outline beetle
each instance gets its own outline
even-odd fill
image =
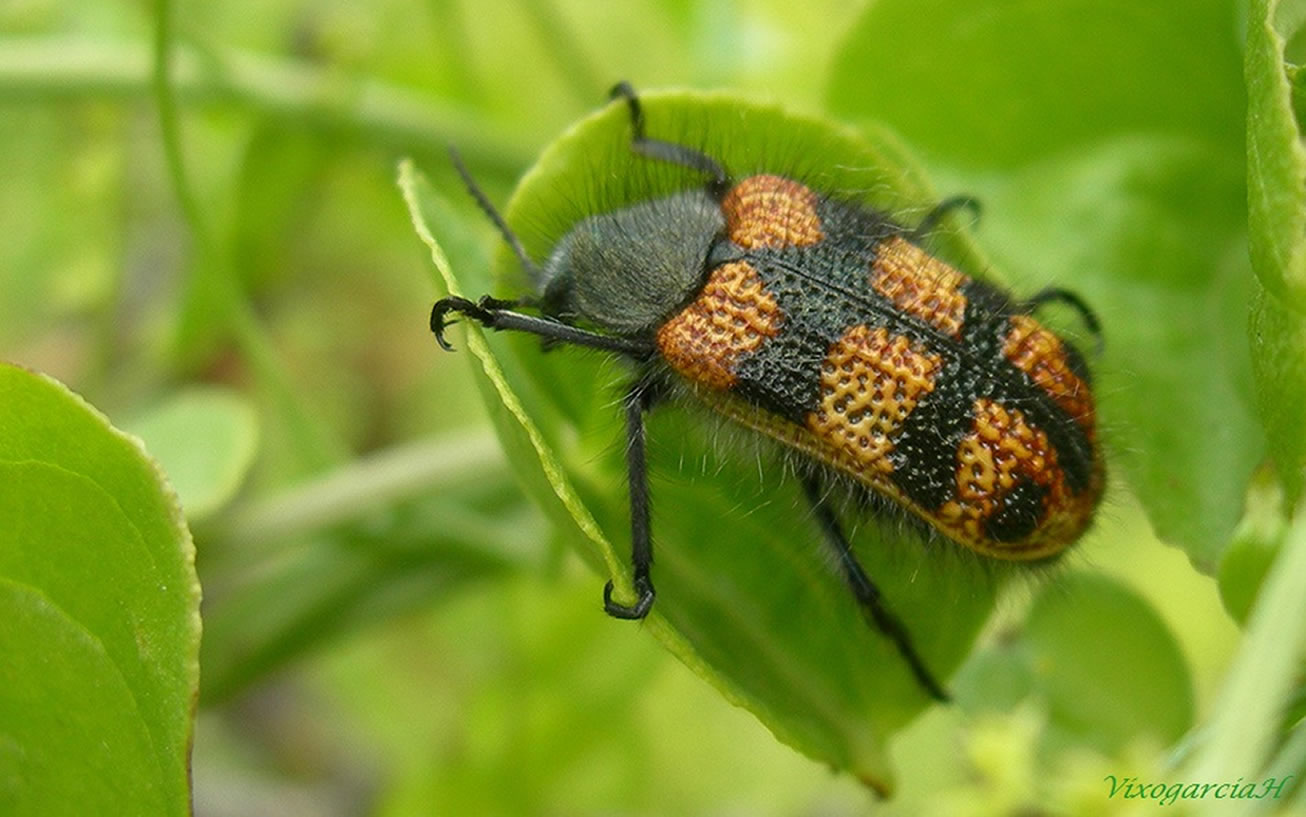
[[[941,701],[949,696],[918,654],[908,632],[856,557],[829,497],[831,485],[848,486],[870,506],[908,520],[922,530],[992,559],[1026,562],[1053,560],[1085,533],[1101,500],[1105,479],[1090,372],[1081,353],[1033,316],[1039,306],[1058,301],[1074,309],[1100,342],[1100,324],[1089,306],[1072,292],[1054,287],[1021,301],[991,283],[968,276],[923,249],[924,238],[954,209],[978,206],[968,197],[945,199],[912,228],[857,200],[821,193],[794,179],[766,172],[737,179],[711,156],[686,145],[647,137],[640,98],[625,81],[610,92],[629,109],[632,151],[645,159],[685,167],[704,177],[701,186],[586,217],[570,228],[542,264],[536,264],[453,152],[454,164],[473,197],[498,229],[539,291],[518,299],[444,297],[433,305],[429,326],[443,349],[451,315],[461,315],[489,329],[532,333],[545,341],[606,351],[631,361],[635,374],[622,399],[632,538],[633,604],[615,600],[612,580],[604,585],[604,609],[618,619],[643,619],[655,601],[644,417],[654,407],[683,395],[800,455],[803,492],[865,619],[893,643],[926,693]]]

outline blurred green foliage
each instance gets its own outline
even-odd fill
[[[189,516],[204,590],[201,701],[193,764],[197,814],[861,814],[873,807],[868,791],[777,742],[766,728],[830,764],[790,709],[756,705],[714,658],[678,647],[674,609],[641,627],[606,619],[598,607],[601,578],[580,566],[574,506],[540,512],[519,483],[540,493],[529,449],[495,441],[487,413],[505,412],[461,356],[437,352],[424,321],[442,288],[394,181],[401,156],[427,179],[423,217],[464,281],[487,283],[497,239],[449,169],[443,147],[455,142],[496,203],[569,124],[598,108],[610,83],[727,90],[848,125],[887,150],[880,173],[924,168],[926,194],[973,192],[985,202],[974,262],[1023,293],[1054,282],[1078,291],[1102,313],[1107,348],[1096,367],[1114,485],[1100,522],[1062,571],[1009,588],[954,682],[959,705],[926,711],[887,742],[899,789],[877,812],[907,814],[1128,814],[1140,804],[1110,797],[1106,776],[1209,782],[1302,772],[1306,739],[1288,704],[1301,687],[1303,523],[1292,520],[1303,477],[1302,158],[1296,97],[1301,19],[1295,3],[882,0],[867,2],[490,0],[116,3],[25,0],[0,6],[0,235],[0,358],[56,377],[145,441],[173,478]],[[560,450],[585,507],[604,509],[622,492],[610,468],[618,427],[611,390],[589,386],[560,397],[541,385],[525,402]],[[788,488],[765,496],[733,479],[740,472],[670,418],[654,484],[665,509],[711,497],[758,529],[798,507]],[[539,253],[595,190],[549,163],[519,209],[527,244]],[[4,601],[94,677],[95,651],[52,635],[63,626],[6,573]],[[673,548],[661,568],[729,588],[729,566]],[[594,372],[559,352],[544,370],[511,371],[525,343],[500,358],[513,385]],[[661,519],[673,538],[714,536],[715,517]],[[8,733],[0,734],[0,812],[12,781]],[[938,578],[925,553],[906,566],[947,588],[966,566]],[[733,708],[641,629],[753,712]],[[16,520],[30,504],[13,477],[3,486]],[[787,555],[801,571],[822,563],[795,541]],[[103,687],[106,730],[124,696]],[[597,530],[620,529],[617,513],[597,511]],[[599,367],[600,385],[620,381],[619,368]],[[77,694],[52,680],[28,689]],[[593,162],[609,169],[620,140]]]

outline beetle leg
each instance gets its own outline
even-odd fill
[[[930,209],[918,225],[910,230],[908,238],[914,241],[921,241],[934,230],[945,217],[958,210],[966,209],[971,211],[973,221],[978,222],[982,210],[980,202],[975,197],[964,195],[958,195],[943,200]]]
[[[1092,309],[1076,294],[1068,290],[1056,287],[1049,287],[1036,293],[1022,304],[1030,313],[1049,302],[1060,302],[1074,309],[1079,315],[1085,326],[1095,339],[1096,351],[1100,356],[1104,344],[1100,321]]]
[[[623,401],[628,439],[626,448],[632,541],[631,556],[633,583],[637,598],[633,605],[622,605],[611,599],[615,584],[609,579],[604,588],[604,608],[609,615],[621,619],[641,619],[648,615],[655,598],[655,591],[651,581],[650,573],[653,557],[650,518],[650,506],[647,476],[645,414],[657,399],[658,389],[647,380],[639,380],[629,389]]]
[[[444,337],[444,332],[451,323],[446,316],[453,314],[461,314],[490,329],[528,332],[552,341],[625,354],[641,359],[648,356],[650,349],[649,344],[627,338],[610,336],[578,328],[550,318],[525,314],[512,310],[520,303],[484,296],[475,302],[457,295],[440,299],[433,305],[429,326],[441,348],[451,352],[452,347]]]
[[[813,475],[803,476],[803,487],[827,541],[836,554],[845,579],[867,621],[892,642],[909,666],[917,681],[927,694],[938,701],[947,702],[951,698],[928,669],[913,645],[908,631],[899,618],[888,608],[881,593],[858,561],[823,490],[819,478]]]
[[[645,135],[645,122],[642,108],[635,90],[629,82],[623,81],[612,87],[609,95],[611,99],[625,99],[630,113],[631,123],[633,133],[631,147],[634,152],[644,157],[686,167],[711,177],[710,190],[722,197],[732,184],[729,175],[720,164],[705,154],[684,145],[650,138]]]

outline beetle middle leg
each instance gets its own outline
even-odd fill
[[[610,90],[610,99],[625,99],[629,111],[633,133],[631,147],[634,152],[644,157],[677,165],[701,172],[710,177],[709,187],[719,198],[733,185],[730,176],[720,164],[704,153],[684,145],[646,137],[643,110],[637,94],[629,82],[621,81]]]
[[[619,604],[612,597],[614,585],[610,579],[604,587],[604,609],[610,616],[621,619],[635,620],[645,618],[651,609],[656,595],[650,576],[653,557],[650,517],[650,503],[647,470],[645,414],[658,400],[661,390],[656,382],[646,378],[638,381],[629,388],[623,401],[627,432],[626,451],[632,539],[631,557],[633,586],[637,595],[636,601],[630,605]]]

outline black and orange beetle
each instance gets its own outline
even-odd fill
[[[926,692],[942,701],[948,697],[854,554],[825,490],[832,483],[850,484],[874,508],[899,514],[926,530],[993,559],[1032,561],[1054,558],[1085,533],[1102,495],[1105,474],[1088,367],[1076,349],[1032,316],[1039,304],[1058,300],[1077,310],[1092,333],[1100,334],[1096,317],[1076,295],[1056,288],[1019,301],[988,282],[973,279],[922,249],[921,240],[948,211],[974,203],[965,198],[945,200],[911,228],[857,201],[822,194],[788,177],[762,174],[736,180],[713,158],[687,146],[646,137],[640,99],[622,82],[611,93],[629,106],[635,154],[702,173],[703,186],[585,218],[564,235],[543,264],[536,264],[454,156],[460,174],[540,290],[519,300],[443,298],[432,307],[430,326],[443,349],[450,314],[461,314],[490,329],[529,332],[550,341],[608,351],[632,361],[636,373],[623,399],[632,532],[633,604],[615,601],[611,580],[604,588],[605,611],[616,618],[641,619],[655,602],[643,415],[664,401],[685,395],[801,455],[803,487],[850,588],[869,622],[893,642]]]

